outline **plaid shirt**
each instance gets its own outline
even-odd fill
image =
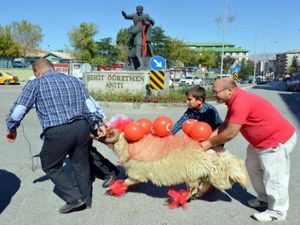
[[[55,71],[48,71],[41,76],[27,83],[23,89],[19,97],[12,107],[7,119],[7,129],[11,131],[15,130],[19,126],[21,121],[31,108],[35,105],[38,117],[43,129],[65,124],[69,123],[77,119],[86,119],[92,127],[97,123],[102,122],[102,116],[98,111],[94,101],[91,100],[89,95],[85,89],[82,82],[76,78],[68,75],[60,74]]]
[[[212,105],[205,103],[203,103],[203,104],[200,111],[196,109],[194,109],[188,108],[186,112],[183,115],[176,123],[173,127],[171,134],[174,134],[178,132],[182,127],[183,123],[189,119],[196,119],[196,120],[208,123],[212,128],[212,130],[214,130],[219,126],[220,126],[223,121],[221,119],[218,112],[217,111]]]

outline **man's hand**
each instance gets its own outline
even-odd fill
[[[107,131],[105,125],[102,125],[98,127],[98,132],[97,130],[98,137],[102,137],[106,136]]]
[[[126,13],[124,11],[120,12],[122,13],[123,17],[126,17]]]
[[[11,132],[7,132],[6,137],[8,142],[13,143],[17,136],[17,132],[15,131],[9,131]]]
[[[212,145],[208,140],[206,141],[204,141],[200,143],[200,147],[201,147],[203,151],[207,151],[207,150],[211,149]]]

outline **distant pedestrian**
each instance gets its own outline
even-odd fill
[[[258,198],[249,200],[248,205],[254,208],[267,207],[266,211],[252,214],[252,217],[260,222],[281,221],[285,221],[289,205],[289,195],[288,191],[290,171],[290,154],[293,150],[296,144],[296,137],[295,128],[267,101],[261,97],[245,91],[241,89],[229,78],[222,78],[215,81],[213,87],[213,94],[219,103],[226,103],[228,110],[225,121],[215,132],[215,136],[201,143],[205,151],[214,146],[225,143],[233,138],[240,132],[250,144],[248,145],[247,152],[246,164],[250,177],[253,186],[258,195]]]
[[[146,102],[149,102],[151,98],[152,92],[149,84],[146,84],[145,88],[146,92],[145,99]]]
[[[102,117],[97,112],[95,104],[90,98],[81,81],[72,76],[61,74],[55,71],[51,62],[42,58],[34,62],[32,68],[34,73],[37,78],[27,83],[11,109],[7,121],[7,138],[9,142],[13,142],[17,136],[17,129],[21,121],[31,108],[35,105],[37,114],[43,129],[44,137],[44,142],[40,154],[42,169],[55,185],[57,189],[61,191],[66,204],[59,209],[59,213],[67,213],[82,207],[90,207],[92,200],[88,147],[90,140],[90,131],[94,126],[98,126],[98,135],[103,136],[107,133],[103,124]],[[63,162],[68,154],[74,173],[74,181],[62,170]]]

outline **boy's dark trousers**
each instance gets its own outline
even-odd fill
[[[119,172],[118,168],[112,163],[107,159],[101,155],[93,145],[93,141],[91,138],[89,145],[89,158],[91,174],[91,178],[93,181],[95,177],[99,178],[100,179],[104,179],[108,176],[113,175],[118,176]]]

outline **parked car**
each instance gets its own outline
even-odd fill
[[[178,84],[180,85],[178,86],[189,85],[187,86],[196,85],[201,85],[202,83],[202,79],[198,77],[194,76],[186,76],[185,78],[181,79],[180,80]]]
[[[246,84],[254,82],[253,81],[253,79],[247,78],[243,78],[240,82],[242,84]]]
[[[0,71],[0,84],[6,85],[15,84],[20,84],[19,81],[19,79],[17,75],[9,73],[9,72]]]
[[[25,68],[26,67],[26,63],[24,58],[15,58],[12,63],[12,66],[15,68]]]
[[[286,81],[286,90],[289,91],[300,91],[300,73],[298,73],[294,75],[291,79]]]

